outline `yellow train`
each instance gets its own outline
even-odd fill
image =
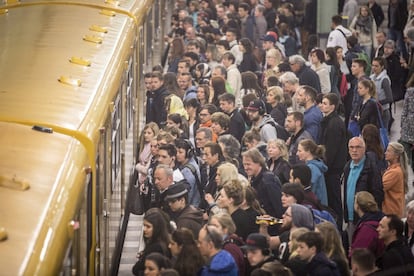
[[[144,71],[152,66],[157,57],[153,55],[154,47],[163,47],[162,43],[155,41],[156,35],[162,38],[165,22],[166,0],[139,0],[15,1],[0,1],[0,275],[107,275],[114,271],[114,259],[125,208],[126,192],[135,158],[134,154],[126,155],[127,151],[136,152],[137,134],[144,116],[143,105],[145,92],[141,79]]]

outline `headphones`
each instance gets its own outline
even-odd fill
[[[270,249],[262,249],[262,253],[265,257],[266,256],[270,255]]]
[[[179,139],[178,141],[177,139],[176,145],[177,145],[181,148],[187,148],[186,153],[186,157],[187,159],[191,159],[194,155],[194,149],[192,144],[190,140],[188,139]]]

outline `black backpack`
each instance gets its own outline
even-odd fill
[[[274,121],[275,120],[271,120],[266,123],[271,125],[276,129],[277,137],[277,138],[282,140],[285,141],[290,137],[290,135],[285,128],[281,126]]]

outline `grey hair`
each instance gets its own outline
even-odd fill
[[[304,66],[306,62],[306,60],[300,55],[293,55],[289,57],[289,63],[297,64],[301,64],[299,65]]]
[[[241,147],[239,142],[233,135],[229,134],[224,134],[226,135],[219,136],[218,141],[216,142],[221,143],[224,145],[223,153],[224,153],[229,157],[232,159],[237,159],[240,155],[240,149]]]
[[[411,201],[407,203],[406,208],[406,213],[408,214],[410,212],[414,212],[414,200],[411,200]]]
[[[159,164],[158,166],[157,164],[156,170],[159,169],[165,170],[163,171],[166,173],[167,177],[172,177],[173,175],[173,169],[171,168],[167,165],[163,164]]]
[[[384,43],[384,48],[391,48],[395,49],[395,42],[392,40],[386,40]]]
[[[288,83],[293,85],[295,84],[299,84],[299,78],[292,72],[284,72],[279,78],[280,82],[283,83],[287,82]]]

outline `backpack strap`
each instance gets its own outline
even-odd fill
[[[197,172],[195,168],[192,164],[188,163],[187,163],[183,166],[185,167],[190,169],[190,170],[193,174],[195,178],[197,187],[200,195],[201,201],[205,200],[204,199],[204,190],[202,186],[201,182],[198,176]]]
[[[343,31],[338,28],[334,29],[338,31],[346,38],[344,39],[347,39],[347,37]]]

